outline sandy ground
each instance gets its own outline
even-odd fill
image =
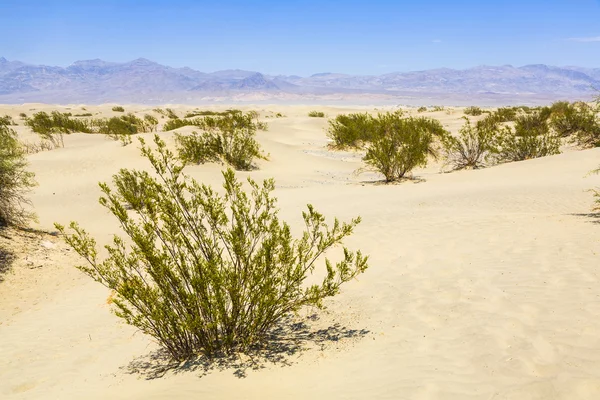
[[[600,149],[577,151],[570,149],[560,155],[477,170],[442,174],[438,163],[415,172],[424,181],[394,185],[375,185],[376,174],[354,175],[360,165],[360,154],[326,151],[325,119],[305,116],[313,106],[254,106],[264,116],[282,112],[284,118],[268,118],[269,130],[258,134],[258,139],[271,158],[250,174],[256,179],[275,177],[282,217],[299,229],[302,210],[308,202],[328,216],[347,219],[360,214],[364,220],[346,244],[371,255],[370,269],[343,289],[339,296],[327,301],[327,311],[303,310],[305,326],[296,336],[296,346],[275,349],[264,359],[239,358],[210,364],[195,362],[174,366],[162,358],[151,340],[109,313],[108,291],[73,268],[80,260],[58,237],[36,232],[6,232],[0,245],[14,250],[16,259],[0,284],[0,399],[172,399],[185,398],[228,399],[600,399],[600,290],[598,264],[599,220],[589,214],[593,197],[585,190],[600,185],[600,176],[585,176],[599,164]],[[134,144],[126,147],[97,135],[67,135],[65,147],[28,156],[39,183],[31,195],[40,222],[34,228],[53,232],[53,223],[77,220],[103,244],[118,230],[110,214],[98,204],[98,181],[106,181],[120,168],[143,168],[147,165]],[[219,186],[221,165],[188,166],[187,173],[204,182]],[[462,111],[453,109],[423,115],[434,117],[455,132],[461,124]],[[25,113],[66,108],[29,104],[21,106],[0,106],[0,115]],[[37,140],[20,121],[16,129],[25,142]],[[110,106],[89,107],[89,112],[111,115]],[[321,107],[329,116],[356,109]],[[143,115],[153,107],[124,106]],[[171,144],[173,133],[160,133]],[[76,114],[82,105],[68,107]],[[182,114],[185,107],[172,106]]]

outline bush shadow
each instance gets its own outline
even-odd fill
[[[4,248],[0,247],[0,281],[1,283],[4,279],[4,275],[10,268],[15,258],[14,254]]]
[[[210,359],[204,356],[180,362],[173,360],[165,349],[160,349],[135,359],[122,369],[129,374],[136,374],[148,380],[160,378],[169,373],[200,372],[199,377],[201,378],[215,371],[220,372],[230,369],[237,378],[246,378],[248,371],[264,369],[267,365],[289,366],[293,364],[291,357],[309,349],[324,349],[329,345],[345,340],[364,337],[370,331],[363,329],[349,329],[338,324],[333,325],[323,329],[313,329],[303,321],[299,322],[290,317],[271,330],[263,342],[243,354],[223,355]],[[307,318],[313,320],[319,319],[316,315]]]
[[[600,212],[593,212],[589,213],[572,213],[568,215],[584,218],[588,218],[586,222],[596,224],[600,224]]]

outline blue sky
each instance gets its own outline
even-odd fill
[[[260,71],[265,73],[308,75],[320,72],[339,72],[357,74],[380,74],[385,72],[418,70],[444,67],[465,68],[480,65],[520,65],[540,63],[562,66],[600,67],[600,0],[492,1],[324,1],[265,0],[259,1],[217,1],[149,0],[55,1],[0,0],[0,56],[29,63],[66,66],[76,60],[100,58],[109,61],[127,61],[141,57],[175,67],[187,66],[206,72],[235,68]]]

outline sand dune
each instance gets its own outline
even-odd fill
[[[600,163],[600,149],[580,151],[568,149],[560,155],[472,171],[441,173],[439,163],[415,172],[423,182],[375,186],[376,174],[355,175],[361,156],[350,152],[328,152],[324,130],[327,120],[305,116],[313,106],[254,106],[254,110],[284,113],[285,118],[269,118],[269,131],[259,133],[258,140],[271,157],[255,172],[238,174],[259,179],[275,177],[282,217],[299,229],[303,207],[309,202],[326,215],[347,219],[361,214],[363,221],[347,244],[372,256],[368,271],[342,288],[342,293],[327,302],[327,309],[306,320],[308,332],[321,332],[299,344],[306,349],[290,354],[280,353],[265,361],[242,359],[209,366],[194,363],[163,371],[166,363],[152,358],[158,348],[150,339],[112,316],[106,300],[109,292],[74,269],[78,259],[58,237],[33,235],[5,242],[20,249],[19,259],[0,285],[0,397],[10,399],[157,399],[169,398],[260,399],[586,399],[600,399],[600,290],[598,270],[600,227],[589,213],[593,197],[585,190],[600,185],[600,176],[585,176]],[[39,220],[38,228],[53,231],[53,222],[78,221],[103,244],[118,230],[109,213],[98,204],[98,181],[106,181],[120,168],[143,168],[147,165],[134,144],[124,147],[99,135],[67,135],[65,148],[29,155],[30,165],[39,183],[31,195]],[[220,165],[187,166],[187,174],[212,185],[220,185]],[[424,114],[438,118],[455,132],[461,124],[461,110]],[[0,106],[0,115],[25,113],[58,108],[44,105]],[[358,108],[317,107],[331,116]],[[89,107],[90,112],[111,115],[110,106]],[[24,140],[36,139],[21,125],[16,128]],[[151,108],[138,106],[124,107],[144,114]],[[170,144],[173,133],[160,133]],[[302,315],[311,316],[316,311],[307,309]]]

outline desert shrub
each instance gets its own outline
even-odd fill
[[[465,123],[461,128],[457,137],[450,135],[446,135],[442,137],[443,151],[446,165],[450,165],[452,169],[457,170],[468,168],[478,169],[486,166],[490,162],[497,151],[496,140],[498,134],[498,130],[495,126],[479,125],[473,126],[468,118],[464,117]]]
[[[8,225],[24,225],[29,220],[33,218],[33,214],[24,208],[26,205],[30,205],[30,200],[25,196],[31,187],[35,186],[34,178],[34,174],[26,170],[27,163],[24,151],[17,138],[16,132],[4,124],[0,124],[0,227]]]
[[[125,146],[132,143],[131,136],[140,132],[145,131],[146,126],[143,120],[130,113],[119,117],[112,117],[108,119],[101,119],[93,120],[92,123],[97,129],[98,133],[103,134],[116,141],[120,141],[123,146]]]
[[[151,115],[147,114],[145,116],[144,114],[143,128],[144,126],[143,131],[146,132],[155,132],[157,129],[158,123],[158,119]]]
[[[170,119],[177,119],[179,118],[175,112],[170,108],[167,108],[165,111],[165,115]]]
[[[372,141],[368,144],[366,153],[363,159],[367,170],[373,170],[384,175],[386,182],[399,181],[415,168],[421,166],[426,166],[428,155],[435,155],[435,150],[433,146],[433,133],[417,118],[404,118],[398,113],[379,114],[375,135]]]
[[[22,111],[19,115],[20,118],[23,119],[27,118],[27,114],[23,112]]]
[[[50,115],[45,112],[41,111],[40,112],[33,114],[33,116],[25,120],[25,125],[29,126],[34,132],[43,135],[50,135],[58,133],[64,133],[68,134],[76,132],[91,133],[92,129],[88,121],[86,120],[71,118],[71,113],[61,113],[57,111],[53,111]]]
[[[80,114],[75,114],[74,117],[90,117],[94,115],[91,113],[82,113]]]
[[[325,117],[325,113],[320,111],[315,111],[314,109],[312,112],[311,110],[308,114],[309,117],[323,118]]]
[[[464,113],[465,115],[478,116],[482,114],[483,112],[480,107],[475,106],[471,106],[466,108],[465,107]]]
[[[258,114],[254,112],[245,113],[235,111],[216,116],[207,116],[188,119],[172,119],[166,122],[163,127],[163,131],[168,131],[187,126],[194,126],[204,130],[209,129],[226,129],[235,127],[240,128],[248,128],[256,130],[267,130],[267,124],[256,120]]]
[[[169,131],[177,129],[185,126],[194,125],[192,122],[194,120],[184,119],[168,119],[164,124],[162,128],[163,131]]]
[[[117,112],[123,112],[126,110],[121,106],[114,106],[113,108],[112,106],[112,111]]]
[[[185,114],[184,118],[192,118],[198,116],[225,116],[229,114],[232,114],[241,113],[241,110],[231,109],[226,110],[221,112],[208,110],[196,110]]]
[[[541,111],[536,111],[531,113],[518,116],[515,121],[515,131],[518,136],[526,132],[536,135],[546,135],[549,131],[549,127],[547,119],[547,115]]]
[[[205,130],[201,133],[194,132],[190,135],[175,135],[179,156],[184,162],[200,164],[211,162],[224,161],[238,170],[250,170],[255,168],[255,159],[267,159],[262,153],[259,145],[255,138],[256,126],[252,124],[239,124],[232,123],[237,119],[228,117],[229,123],[225,124],[220,120],[212,121],[219,124],[211,126],[204,126]]]
[[[520,161],[552,155],[559,154],[561,142],[558,136],[547,131],[540,134],[539,131],[518,131],[519,127],[514,130],[509,127],[505,127],[502,131],[498,138],[498,160],[502,162]]]
[[[6,125],[8,126],[13,125],[17,125],[13,119],[12,116],[8,115],[4,115],[6,116],[0,117],[0,124]]]
[[[373,116],[367,113],[354,113],[352,114],[341,114],[328,121],[329,125],[327,132],[328,137],[334,141],[330,146],[337,149],[352,148],[362,148],[366,143],[371,141],[376,132],[376,122]]]
[[[419,113],[425,112],[427,111],[427,107],[423,106],[422,106],[418,108],[417,111]]]
[[[217,135],[211,132],[205,132],[199,133],[194,131],[189,135],[183,135],[176,133],[175,138],[179,158],[186,163],[203,164],[209,162],[217,162],[221,161],[221,151]]]
[[[445,109],[445,107],[443,106],[433,106],[432,108],[434,112],[444,111]]]
[[[550,124],[557,134],[563,137],[571,137],[574,142],[583,147],[595,147],[600,146],[600,121],[594,109],[583,103],[577,103],[571,104],[567,102],[557,102],[552,105],[552,115],[550,120]]]
[[[164,143],[156,136],[157,154],[143,144],[141,153],[149,159],[157,178],[134,169],[128,177],[121,172],[113,177],[117,187],[116,193],[105,183],[101,184],[103,195],[100,201],[118,220],[129,240],[115,236],[112,245],[108,245],[108,258],[99,261],[95,240],[73,221],[69,231],[57,223],[56,228],[65,235],[66,242],[88,262],[79,269],[113,291],[116,315],[155,339],[175,360],[184,360],[201,354],[211,357],[223,354],[246,351],[268,339],[268,334],[286,316],[306,306],[322,307],[324,299],[338,293],[341,286],[367,269],[367,257],[344,248],[341,260],[334,264],[325,259],[326,271],[321,283],[306,285],[305,280],[316,270],[316,264],[327,250],[340,243],[352,233],[360,218],[342,224],[336,219],[331,227],[327,225],[324,217],[311,206],[303,214],[306,230],[300,238],[294,238],[287,223],[280,221],[275,199],[270,195],[274,189],[274,180],[266,180],[260,184],[248,178],[250,190],[247,194],[231,169],[224,173],[224,195],[183,175],[183,167],[166,148]],[[122,198],[131,198],[141,188],[144,202],[130,202],[131,212],[122,205]],[[137,181],[134,189],[126,182],[131,179]]]
[[[491,114],[494,115],[495,120],[500,123],[513,121],[516,119],[517,115],[517,111],[518,109],[511,107],[500,107]]]
[[[53,142],[46,140],[41,140],[43,141],[33,143],[27,142],[21,143],[22,148],[25,154],[35,154],[43,151],[47,151],[52,150],[58,147]]]

